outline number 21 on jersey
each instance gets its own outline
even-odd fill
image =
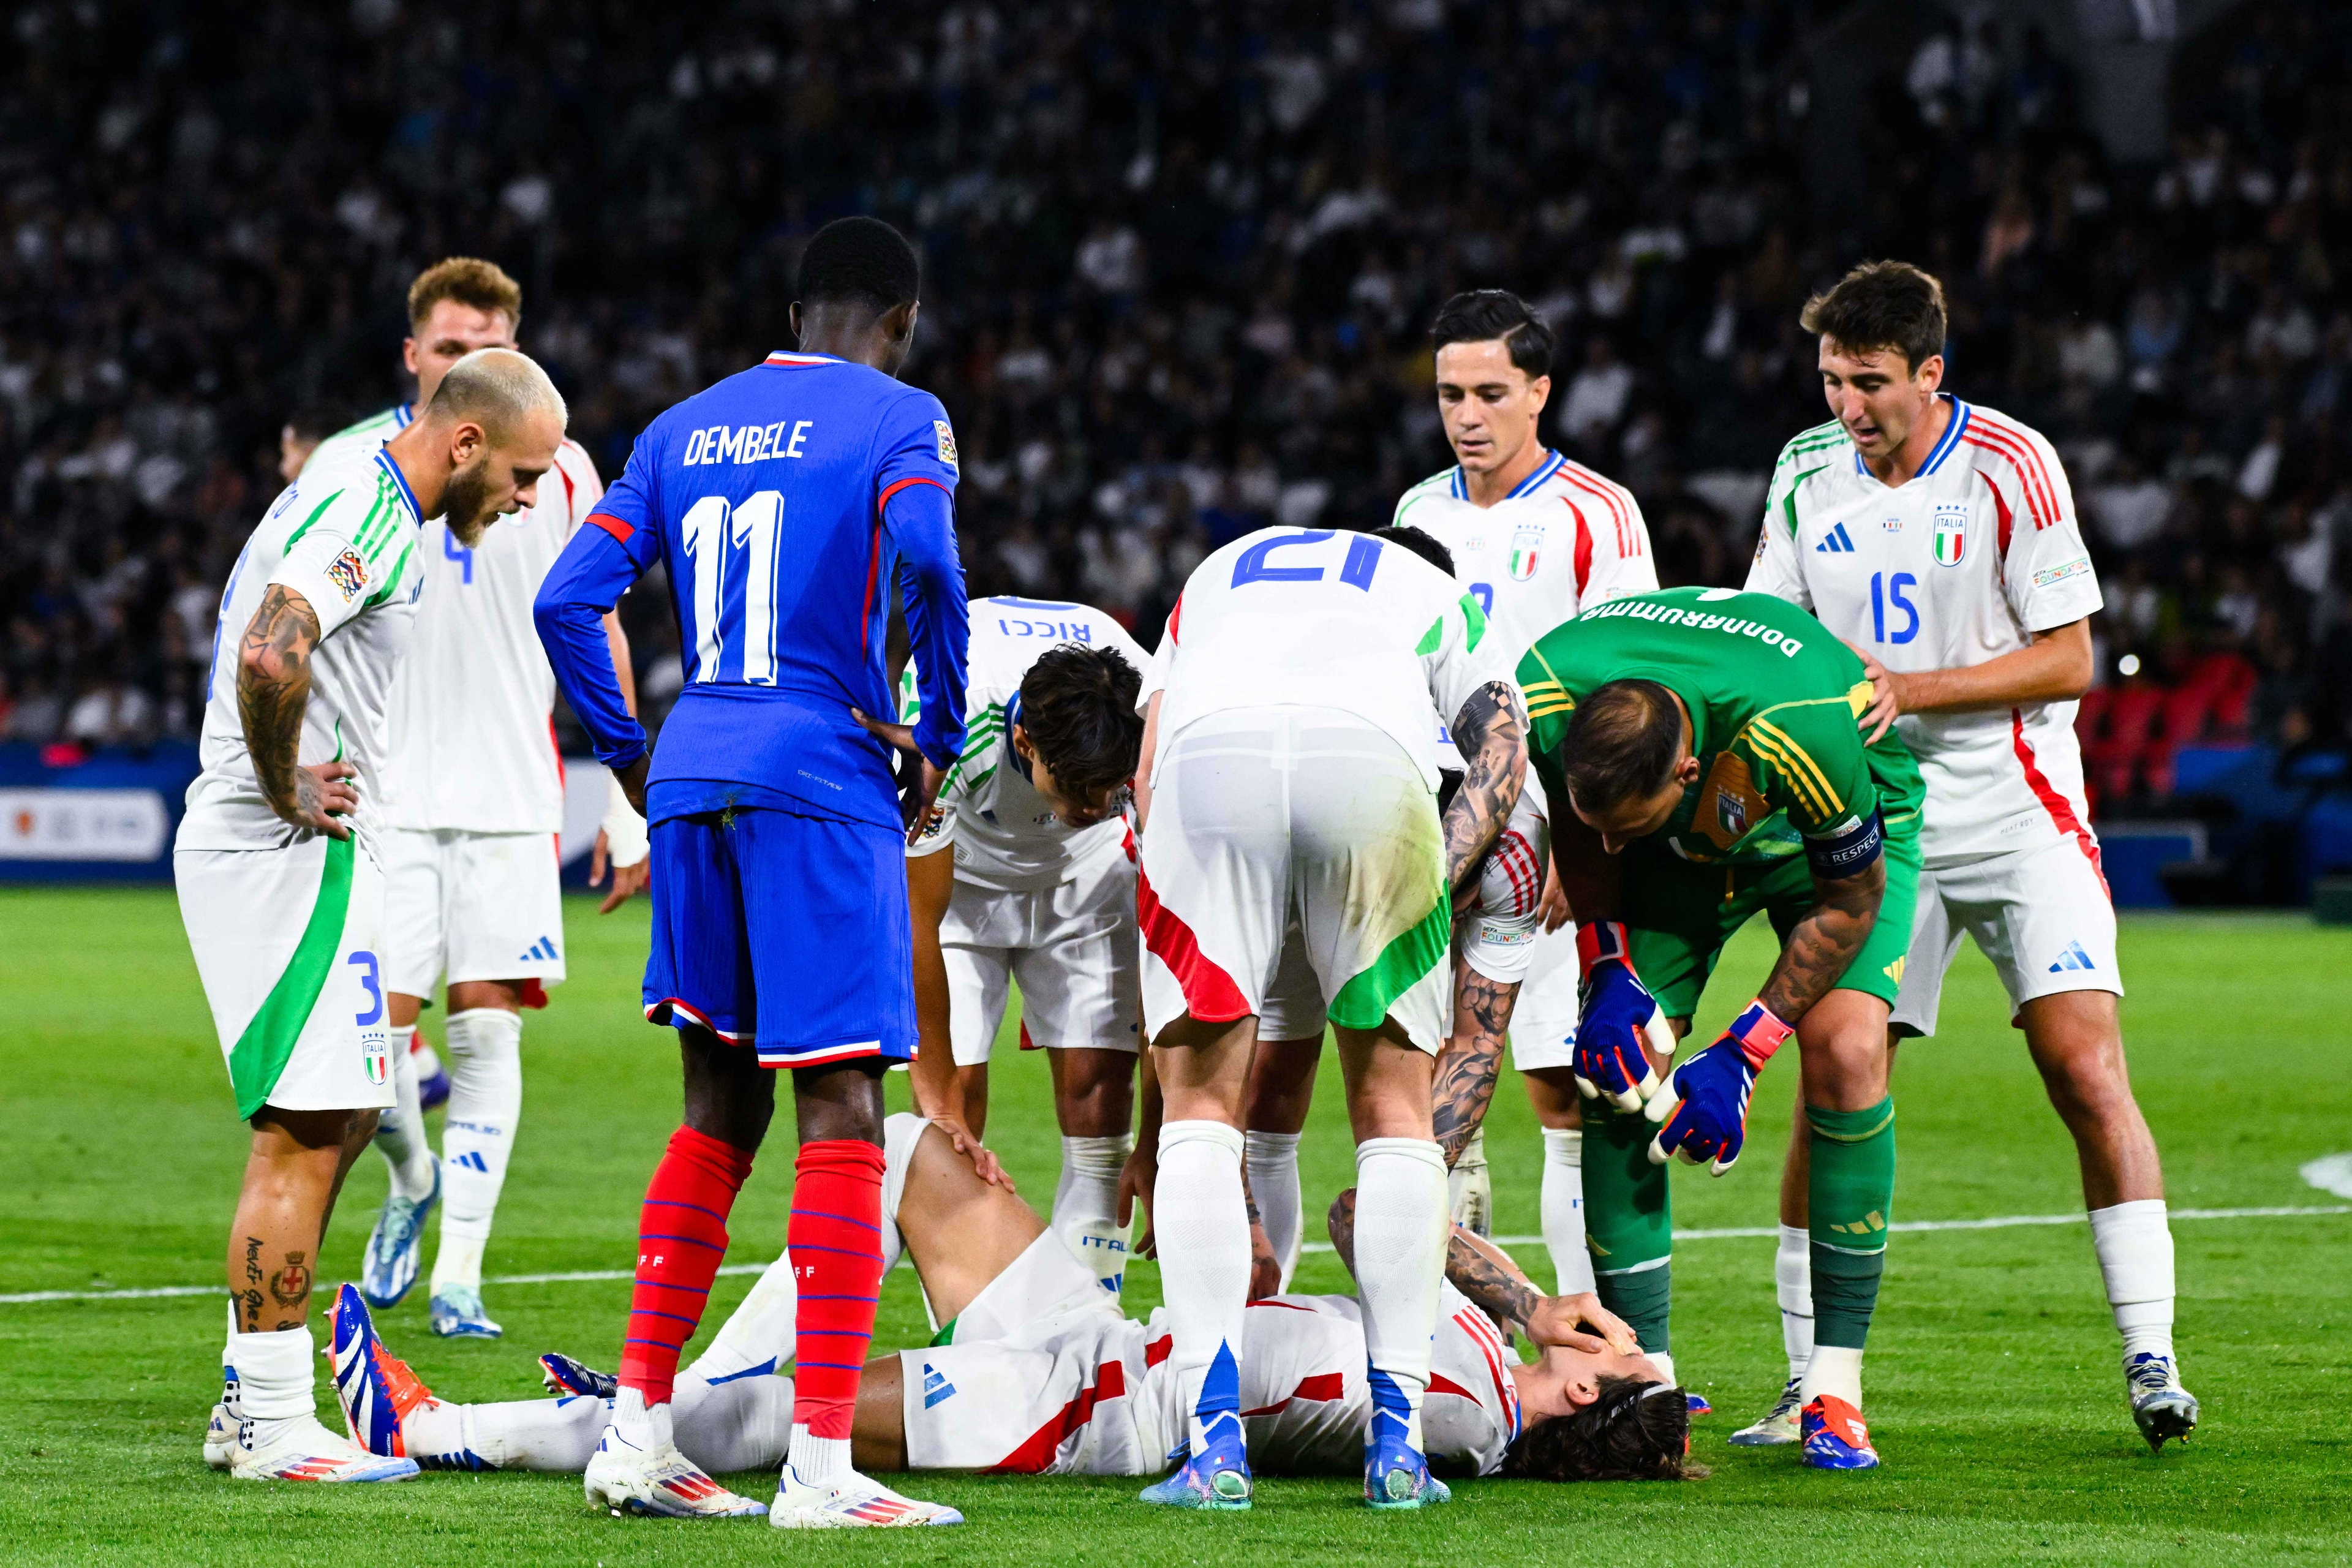
[[[1311,582],[1323,580],[1327,571],[1323,564],[1309,565],[1297,561],[1297,550],[1337,538],[1336,530],[1305,530],[1297,533],[1263,541],[1243,552],[1234,564],[1230,585],[1234,588],[1259,582]],[[1359,533],[1350,535],[1345,556],[1338,569],[1339,581],[1369,593],[1381,558],[1382,542]],[[1275,556],[1281,552],[1293,552],[1294,563],[1277,563]]]
[[[723,496],[708,496],[695,502],[681,521],[682,542],[691,568],[692,604],[697,637],[692,680],[702,684],[721,679],[721,664],[730,647],[739,651],[741,682],[768,686],[775,683],[775,582],[782,500],[780,490],[757,491],[735,505]]]

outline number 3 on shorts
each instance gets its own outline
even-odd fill
[[[364,1027],[378,1023],[383,1019],[385,1010],[376,955],[371,952],[353,952],[347,960],[347,964],[365,966],[360,983],[371,999],[369,1007],[355,1016],[355,1025]]]

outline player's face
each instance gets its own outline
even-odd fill
[[[1631,1378],[1641,1383],[1664,1383],[1663,1372],[1646,1355],[1609,1352],[1594,1352],[1547,1345],[1537,1363],[1520,1373],[1517,1382],[1522,1412],[1528,1420],[1568,1415],[1592,1403],[1598,1397],[1600,1379],[1611,1377]]]
[[[1827,404],[1865,460],[1874,461],[1893,457],[1932,405],[1944,366],[1941,355],[1931,356],[1914,372],[1901,350],[1848,351],[1825,335],[1820,341],[1818,361]]]
[[[1080,792],[1065,789],[1055,778],[1050,768],[1036,751],[1024,726],[1015,724],[1011,731],[1013,748],[1030,765],[1032,783],[1065,826],[1074,829],[1092,826],[1119,814],[1129,796],[1127,785],[1109,786],[1089,796]]]
[[[490,441],[476,425],[460,424],[456,434],[458,458],[445,491],[443,511],[447,526],[464,546],[473,547],[496,518],[535,506],[538,482],[551,467],[563,435],[562,425],[551,414],[541,414],[519,422],[503,441]]]
[[[1440,412],[1450,444],[1464,469],[1483,474],[1502,467],[1517,458],[1535,437],[1538,420],[1551,388],[1549,376],[1530,377],[1512,363],[1506,342],[1501,339],[1445,344],[1435,355],[1436,387]]]
[[[1686,784],[1678,769],[1676,776],[1654,795],[1623,801],[1604,811],[1591,811],[1580,803],[1574,805],[1577,816],[1600,836],[1607,854],[1619,854],[1629,845],[1663,828],[1682,799]],[[1690,766],[1695,774],[1696,762],[1690,760]]]
[[[484,310],[447,300],[436,301],[425,322],[404,343],[405,366],[418,378],[418,408],[429,403],[440,382],[458,359],[482,347],[515,349],[515,322],[502,311]]]
[[[281,427],[279,472],[284,482],[290,484],[296,480],[319,444],[319,439],[299,435],[295,426],[289,424]]]

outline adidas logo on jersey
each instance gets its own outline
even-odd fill
[[[2069,943],[2057,961],[2049,966],[2048,973],[2054,973],[2094,970],[2096,966],[2084,951],[2077,941]]]
[[[1843,523],[1840,522],[1834,526],[1815,547],[1817,552],[1842,553],[1853,553],[1856,549]]]
[[[559,952],[550,938],[542,936],[527,952],[520,955],[520,961],[554,961],[560,957]]]

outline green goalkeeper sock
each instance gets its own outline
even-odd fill
[[[1604,1306],[1633,1327],[1645,1353],[1668,1353],[1671,1298],[1671,1204],[1666,1168],[1650,1163],[1646,1151],[1655,1131],[1641,1113],[1622,1113],[1587,1100],[1581,1155],[1587,1239],[1595,1272],[1595,1290]]]
[[[1816,1345],[1863,1349],[1881,1286],[1895,1173],[1895,1109],[1891,1098],[1862,1111],[1837,1111],[1808,1105],[1804,1110],[1811,1131],[1809,1191],[1811,1265]]]

